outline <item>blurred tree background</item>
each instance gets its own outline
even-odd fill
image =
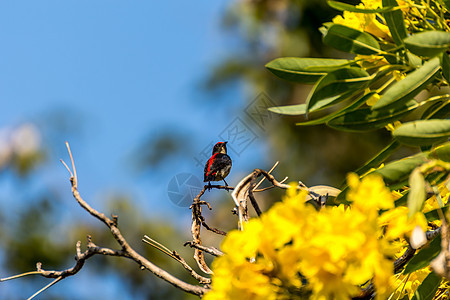
[[[254,101],[256,96],[262,92],[266,93],[271,102],[277,105],[303,104],[312,86],[293,84],[277,78],[263,66],[274,58],[285,57],[326,57],[343,58],[344,53],[323,46],[319,29],[323,23],[330,21],[337,13],[323,1],[239,1],[229,10],[224,19],[224,28],[240,37],[242,47],[216,66],[206,85],[208,89],[218,89],[237,80],[243,82],[248,101]],[[264,137],[268,145],[272,161],[283,159],[277,171],[293,179],[300,179],[309,186],[324,183],[337,186],[341,184],[347,172],[356,169],[375,154],[380,145],[388,144],[388,134],[383,131],[359,134],[339,132],[323,126],[300,127],[295,125],[296,121],[303,121],[297,117],[284,117],[272,116],[272,122],[267,122],[266,133]]]
[[[139,207],[145,199],[166,197],[167,178],[176,174],[173,169],[182,166],[201,178],[203,166],[193,166],[193,158],[212,140],[216,139],[220,132],[204,134],[209,121],[228,115],[221,128],[237,117],[250,126],[259,138],[243,153],[230,153],[234,163],[231,176],[231,186],[254,168],[269,169],[276,160],[281,161],[274,174],[281,179],[288,175],[291,180],[301,180],[307,185],[325,184],[338,186],[348,171],[355,169],[372,156],[388,139],[382,131],[358,135],[335,131],[324,126],[295,127],[295,117],[281,117],[262,111],[265,122],[259,127],[245,110],[250,107],[303,103],[311,87],[290,84],[275,77],[265,69],[264,65],[276,57],[336,57],[341,55],[323,47],[318,29],[322,23],[330,20],[337,12],[330,9],[324,1],[259,1],[242,0],[229,2],[222,7],[221,26],[227,46],[213,61],[207,71],[195,78],[202,95],[201,99],[190,103],[192,111],[199,111],[200,117],[208,122],[191,128],[172,125],[170,109],[166,110],[166,124],[159,124],[142,135],[141,143],[129,151],[125,164],[131,166],[131,180],[160,188],[154,196],[151,188],[139,194],[119,184],[113,189],[99,189],[96,196],[86,201],[108,214],[113,213],[119,215],[119,225],[128,241],[142,254],[181,279],[192,282],[189,275],[176,262],[139,241],[146,234],[180,253],[193,267],[192,250],[182,247],[183,242],[190,239],[189,223],[190,213],[187,208],[171,207],[173,215],[168,217],[157,211],[153,213]],[[75,242],[80,239],[85,246],[86,235],[90,234],[96,244],[116,248],[112,238],[104,226],[89,216],[71,199],[68,175],[62,166],[54,167],[61,156],[64,140],[76,141],[75,161],[89,141],[86,137],[94,120],[86,120],[89,116],[77,114],[72,110],[59,110],[34,120],[23,120],[13,125],[4,123],[0,133],[0,218],[0,247],[1,277],[33,270],[37,262],[42,262],[45,269],[62,269],[74,265]],[[107,257],[96,257],[89,260],[80,273],[67,279],[44,293],[43,299],[190,299],[195,297],[183,293],[148,273],[140,271],[134,263],[122,259]],[[229,211],[233,206],[228,193],[213,191],[205,199],[214,203],[212,212],[205,212],[209,225],[226,230],[235,229],[236,221]],[[39,277],[29,277],[0,284],[0,299],[20,299],[28,297],[50,281]],[[221,238],[205,232],[205,243],[218,247]],[[264,209],[269,206],[268,199],[279,199],[280,191],[274,191],[262,200]],[[88,167],[100,170],[108,167],[94,163]],[[70,119],[82,120],[87,125],[77,126]],[[80,171],[80,187],[83,195],[83,175]],[[237,94],[240,101],[229,100]],[[104,113],[108,114],[109,106],[104,106]]]

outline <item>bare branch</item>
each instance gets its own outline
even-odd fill
[[[151,246],[160,251],[173,258],[174,258],[171,250],[169,249],[165,246],[154,240],[148,236],[146,235],[145,234],[143,240],[141,241]]]
[[[265,178],[266,177],[262,178],[254,188],[254,191],[260,186],[265,179]],[[280,161],[276,161],[276,162],[272,168],[268,171],[269,174],[278,166],[279,162]],[[284,178],[287,179],[287,178],[288,177]]]
[[[248,194],[249,200],[250,198],[251,203],[255,210],[255,211],[259,217],[262,213],[256,200],[253,194],[253,189],[249,189]]]
[[[207,205],[211,211],[211,207],[208,202],[199,200],[206,191],[213,188],[218,189],[233,190],[233,187],[218,185],[209,185],[204,186],[197,196],[193,200],[191,207],[192,213],[192,220],[191,231],[194,243],[201,246],[202,243],[200,234],[201,226],[208,230],[220,235],[226,235],[226,232],[215,228],[211,228],[205,221],[205,219],[202,215],[201,209],[201,205]],[[212,274],[212,271],[205,262],[203,252],[199,247],[195,247],[194,254],[194,258],[198,266],[204,273],[208,274]]]
[[[202,284],[210,284],[212,279],[204,277],[200,275],[192,269],[180,255],[175,251],[173,251],[173,254],[177,261],[179,261],[182,265],[191,275],[192,276]]]
[[[201,204],[200,197],[206,192],[207,186],[205,185],[198,195],[194,198],[193,203],[191,206],[192,214],[192,220],[191,231],[193,239],[196,243],[200,245],[202,244],[200,233],[202,224],[204,223],[204,219],[201,213]],[[207,274],[212,274],[212,271],[205,262],[203,252],[198,249],[194,249],[194,259],[197,263],[197,264],[201,271]]]
[[[114,250],[107,248],[95,246],[88,235],[88,241],[87,248],[83,253],[81,250],[81,243],[79,240],[76,245],[76,257],[75,255],[76,264],[71,268],[60,271],[49,271],[42,269],[42,264],[37,262],[37,271],[14,276],[3,279],[2,281],[18,278],[29,275],[40,275],[47,278],[55,278],[57,279],[36,293],[32,297],[38,294],[65,278],[76,274],[83,266],[86,260],[97,254],[104,255],[124,257],[128,258],[136,262],[142,269],[146,269],[158,277],[177,287],[187,292],[195,295],[202,296],[208,289],[202,286],[194,285],[185,282],[175,277],[169,273],[155,265],[135,251],[128,243],[119,230],[117,223],[117,216],[112,216],[112,219],[108,218],[105,214],[101,213],[93,208],[83,199],[78,191],[77,180],[77,175],[73,156],[68,143],[66,142],[67,147],[71,161],[73,174],[65,162],[62,162],[71,175],[70,179],[72,192],[73,196],[81,207],[97,219],[104,223],[110,230],[114,238],[120,246],[121,250]],[[184,261],[175,251],[173,255]],[[206,283],[209,280],[197,277]],[[195,206],[200,208],[200,205]],[[224,187],[228,189],[231,187]]]
[[[201,245],[198,244],[192,241],[188,241],[184,243],[184,247],[185,246],[189,245],[191,248],[195,248],[206,252],[214,256],[222,256],[223,254],[224,253],[214,247],[209,247]]]
[[[58,277],[53,281],[38,291],[26,300],[30,300],[34,298],[41,293],[47,289],[54,285],[58,282],[64,278],[60,276],[61,277]]]
[[[105,215],[92,208],[88,203],[83,200],[78,191],[77,182],[77,177],[74,160],[68,143],[66,143],[72,163],[74,177],[69,178],[72,185],[72,192],[74,197],[80,206],[96,218],[103,222],[110,230],[114,238],[121,247],[120,251],[125,255],[122,255],[133,260],[143,268],[148,270],[156,276],[185,291],[200,296],[204,294],[207,289],[203,287],[189,284],[175,277],[169,273],[155,265],[135,251],[128,243],[121,233],[117,225],[117,217],[114,216],[112,220]],[[92,248],[104,251],[103,255],[110,255],[111,252],[109,252],[104,248]]]
[[[37,263],[37,271],[22,274],[2,279],[0,281],[5,281],[31,275],[38,275],[48,278],[55,278],[55,280],[33,295],[32,298],[44,291],[64,278],[74,275],[83,267],[86,260],[95,255],[104,255],[122,257],[130,259],[137,263],[141,269],[145,269],[178,288],[186,292],[201,296],[209,290],[211,279],[200,275],[194,271],[176,251],[172,251],[163,245],[147,237],[143,240],[178,261],[188,272],[204,286],[189,284],[177,278],[160,268],[138,253],[130,246],[118,228],[118,217],[114,215],[109,217],[90,206],[81,196],[78,190],[78,181],[75,162],[69,145],[66,141],[67,148],[71,162],[72,170],[62,159],[61,161],[70,174],[71,189],[73,196],[79,205],[91,215],[106,225],[121,248],[117,250],[96,246],[89,236],[86,251],[81,251],[81,242],[76,243],[75,266],[61,271],[49,270],[44,270],[41,263]],[[258,215],[262,213],[252,193],[259,190],[255,189],[266,179],[274,186],[281,188],[289,188],[290,186],[283,183],[287,178],[280,182],[275,179],[270,173],[277,166],[278,161],[269,172],[256,169],[235,187],[216,185],[206,185],[194,199],[191,207],[192,211],[192,225],[191,229],[193,240],[184,244],[194,248],[194,258],[202,271],[208,274],[213,274],[204,259],[203,251],[215,256],[224,255],[221,251],[213,247],[207,247],[202,245],[200,234],[201,227],[221,235],[227,235],[224,231],[208,226],[201,212],[202,205],[206,205],[211,210],[209,203],[199,199],[205,194],[206,190],[217,189],[233,190],[232,196],[237,206],[241,230],[243,224],[248,220],[247,197],[251,201]],[[261,175],[265,177],[255,186],[255,179]],[[298,189],[308,189],[300,183]]]
[[[239,219],[238,226],[239,230],[243,230],[243,226],[248,220],[247,198],[248,200],[249,198],[258,215],[262,214],[252,192],[256,190],[254,182],[257,178],[262,175],[274,186],[284,189],[290,188],[291,186],[283,183],[286,179],[286,178],[281,182],[277,181],[273,175],[266,171],[259,169],[255,169],[252,173],[248,175],[237,184],[232,193],[232,196],[236,206]],[[312,200],[316,202],[312,203],[319,209],[321,206],[321,198],[322,194],[317,193],[316,191],[325,192],[325,195],[335,196],[341,191],[333,187],[323,186],[319,186],[309,189],[302,182],[298,182],[297,189],[304,190],[308,192],[307,200]]]
[[[27,276],[34,275],[38,275],[41,273],[38,271],[30,271],[32,272],[28,272],[12,276],[0,279],[0,282],[2,282],[10,280],[16,279]]]
[[[248,196],[251,202],[251,203],[255,210],[258,216],[260,216],[262,213],[256,200],[253,194],[253,193],[265,179],[265,177],[263,177],[256,185],[249,188],[248,192]],[[274,165],[268,172],[269,175],[276,167],[279,163],[279,161],[277,161]],[[288,177],[284,178],[287,179],[287,178]],[[252,182],[253,184],[253,181]]]
[[[143,242],[148,244],[164,253],[179,262],[191,275],[193,277],[199,281],[199,283],[207,283],[207,284],[211,283],[211,279],[209,278],[204,277],[195,272],[179,254],[174,250],[172,251],[163,245],[156,241],[145,235],[143,239],[142,240]]]
[[[70,173],[71,177],[75,177],[74,176],[72,172],[68,166],[64,161],[65,160],[60,159],[61,162],[65,167],[68,171]]]
[[[71,160],[73,173],[72,177],[77,181],[77,174],[75,166],[74,161],[70,147],[68,142],[66,141],[65,143]]]
[[[271,186],[270,186],[260,189],[255,189],[254,192],[261,192],[277,187],[273,185]],[[284,183],[288,178],[289,177],[285,177],[284,179],[280,181],[280,183]]]

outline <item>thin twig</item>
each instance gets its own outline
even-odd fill
[[[72,178],[74,176],[72,172],[68,166],[64,161],[65,160],[60,159],[61,163],[63,164],[70,174]]]
[[[265,179],[265,177],[263,177],[259,182],[259,183],[254,186],[251,186],[248,190],[248,196],[250,200],[253,207],[254,207],[255,211],[259,217],[262,213],[261,210],[257,202],[255,197],[254,197],[253,193]],[[268,172],[269,175],[274,169],[275,169],[279,162],[278,160],[274,165]],[[254,182],[253,180],[252,183]]]
[[[74,161],[72,153],[68,142],[67,141],[65,142],[71,161],[72,165],[73,175],[74,178],[77,182],[77,174]]]
[[[199,281],[199,283],[209,284],[211,283],[211,279],[200,275],[192,269],[180,255],[175,251],[173,251],[173,254],[176,260],[181,263],[184,268],[197,280]]]
[[[212,279],[204,277],[195,272],[187,263],[176,251],[172,251],[163,245],[156,241],[145,235],[143,240],[142,241],[148,244],[164,253],[179,262],[191,275],[192,276],[200,282],[198,283],[204,283],[208,284],[212,281],[210,280]]]
[[[53,281],[38,291],[26,300],[30,300],[32,299],[47,289],[54,285],[58,282],[64,278],[60,276],[61,277],[58,277]]]
[[[190,246],[191,248],[195,248],[206,252],[214,256],[222,256],[223,254],[224,253],[214,247],[209,247],[202,245],[200,245],[192,241],[188,241],[184,243],[184,246]]]
[[[258,183],[259,184],[256,184],[253,190],[255,191],[262,183],[265,179],[265,177],[261,179]],[[269,174],[276,168],[279,163],[279,161],[276,161],[276,162],[272,168],[268,171]],[[287,177],[286,178],[287,180]]]
[[[253,194],[253,188],[251,189],[249,189],[248,194],[249,200],[250,198],[251,203],[255,210],[255,211],[259,217],[262,213],[256,200]]]
[[[207,224],[204,220],[203,218],[202,225],[204,227],[209,231],[213,232],[220,235],[226,236],[227,234],[227,232],[221,230],[213,227],[211,227],[208,225]]]
[[[156,241],[150,238],[149,236],[145,235],[144,234],[144,239],[143,237],[142,242],[146,243],[151,246],[172,257],[172,251],[163,245]]]
[[[255,189],[254,192],[261,192],[271,189],[275,188],[277,186],[271,185],[273,186],[269,186],[261,189]],[[288,178],[289,177],[285,177],[284,179],[280,181],[280,183],[284,183]],[[264,178],[265,180],[265,177]]]
[[[32,272],[28,272],[12,276],[0,279],[0,282],[2,282],[19,278],[32,275],[39,275],[42,273],[38,271],[30,271]]]

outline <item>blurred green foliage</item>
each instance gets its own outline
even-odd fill
[[[240,50],[230,53],[228,57],[218,64],[206,82],[206,86],[210,91],[237,80],[245,83],[248,100],[250,104],[260,92],[265,92],[275,105],[304,104],[311,87],[306,85],[293,84],[277,78],[263,66],[278,57],[332,57],[350,58],[322,44],[322,36],[318,29],[324,23],[330,20],[337,13],[322,1],[240,1],[231,7],[224,20],[224,29],[231,33],[236,34],[243,45]],[[350,133],[340,132],[323,126],[299,127],[293,124],[306,120],[301,116],[284,116],[282,117],[272,117],[271,121],[266,123],[264,138],[269,147],[272,161],[280,160],[280,164],[275,173],[282,177],[289,176],[290,180],[301,180],[307,185],[326,184],[338,186],[347,172],[361,165],[378,151],[379,145],[388,145],[390,136],[384,132],[375,132],[355,135]],[[412,153],[412,149],[402,148],[401,153]]]

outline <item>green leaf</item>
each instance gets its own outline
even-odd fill
[[[310,110],[306,109],[308,110],[306,116],[309,117],[308,113],[318,111],[339,103],[347,100],[360,93],[361,89],[350,89],[350,90],[342,94],[336,95],[329,95],[328,97],[321,99],[315,99],[316,103],[315,101],[314,107]],[[327,89],[323,91],[317,96],[317,97],[326,95]],[[310,92],[308,100],[307,98],[307,106],[310,100],[313,93],[314,92]],[[334,93],[333,89],[331,88],[327,90],[331,93]]]
[[[326,22],[321,24],[323,25],[320,27],[319,28],[319,32],[323,35],[321,36],[325,36],[329,28],[333,25],[335,24],[332,22]]]
[[[396,45],[403,45],[403,39],[407,37],[407,33],[404,21],[403,14],[401,10],[394,10],[396,11],[391,11],[383,13],[383,15],[392,37]],[[382,0],[383,7],[398,7],[398,4],[396,0]]]
[[[280,114],[287,115],[302,115],[306,114],[306,104],[295,104],[297,105],[292,105],[282,106],[272,107],[268,108],[269,111]]]
[[[357,54],[365,55],[378,54],[380,51],[380,47],[378,43],[374,37],[367,33],[339,24],[335,24],[329,27],[327,32],[322,41],[327,45],[335,48],[342,51]]]
[[[445,119],[449,117],[450,117],[450,101],[438,101],[427,108],[427,110],[423,113],[421,118],[419,118],[423,120],[430,119]]]
[[[446,162],[450,162],[450,142],[447,142],[447,143],[440,145],[433,149],[429,152],[429,157],[435,159],[439,159]]]
[[[428,61],[422,66],[409,74],[403,79],[397,82],[388,89],[373,107],[374,110],[380,110],[385,108],[403,104],[403,103],[412,99],[425,88],[428,83],[432,80],[434,75],[439,71],[440,67],[439,58],[436,57]]]
[[[450,47],[450,33],[442,31],[425,31],[413,35],[406,38],[404,41],[406,48],[414,54],[427,57],[433,57],[443,52]]]
[[[442,67],[442,72],[444,77],[447,81],[447,83],[450,83],[450,54],[444,53],[443,52],[441,65]]]
[[[407,200],[409,191],[406,191],[401,197],[394,201],[394,203],[395,207],[404,206],[406,203],[407,205]]]
[[[415,168],[428,161],[428,159],[440,159],[444,161],[450,161],[450,142],[448,142],[435,148],[429,152],[418,153],[418,154],[399,160],[391,162],[387,164],[381,168],[371,172],[383,176],[385,182],[391,189],[396,187],[394,186],[399,184],[406,183],[411,173]],[[407,201],[408,193],[405,193],[403,196],[395,201],[395,206],[404,205]]]
[[[332,128],[340,130],[357,132],[374,130],[380,128],[381,128],[390,123],[398,120],[421,105],[412,99],[410,102],[404,104],[403,106],[388,110],[375,111],[370,108],[362,108],[341,115],[327,122],[327,125]]]
[[[431,241],[429,245],[419,250],[417,254],[407,263],[403,272],[405,275],[413,272],[428,266],[431,261],[437,256],[438,256],[441,250],[441,236],[439,235]]]
[[[441,208],[434,209],[425,213],[424,214],[428,222],[436,221],[437,220],[441,220],[441,216],[439,211],[442,210],[443,214],[445,215],[449,208],[449,206],[448,205]]]
[[[439,287],[442,278],[432,271],[424,280],[417,289],[412,299],[413,300],[432,300],[434,297]]]
[[[341,102],[346,99],[356,90],[363,90],[366,86],[368,81],[372,79],[366,71],[360,68],[351,67],[349,68],[344,68],[333,71],[324,76],[316,85],[310,94],[307,100],[307,112],[314,111],[332,103],[336,103],[338,98]],[[347,97],[340,97],[343,93]]]
[[[402,183],[406,181],[409,177],[410,173],[418,166],[426,162],[427,160],[427,153],[420,153],[413,156],[408,157],[403,159],[388,163],[383,167],[374,171],[373,173],[383,175],[384,180],[387,185],[392,185],[396,183]]]
[[[275,75],[285,80],[300,83],[310,84],[314,83],[329,72],[347,65],[353,61],[342,59],[309,58],[284,57],[286,58],[278,58],[266,64],[266,68]]]
[[[345,3],[334,1],[327,1],[328,5],[333,8],[340,11],[346,11],[360,13],[380,13],[394,10],[396,8],[390,7],[386,7],[375,9],[358,8],[358,7]]]
[[[362,175],[367,172],[372,168],[374,168],[378,166],[384,161],[396,150],[400,147],[400,143],[394,140],[380,152],[373,157],[373,158],[366,162],[363,166],[359,168],[356,172],[358,175]]]
[[[443,1],[447,9],[450,10],[450,0],[445,0]]]
[[[364,104],[375,92],[371,92],[367,94],[357,98],[356,100],[350,103],[350,104],[339,110],[330,114],[317,119],[306,121],[307,122],[296,123],[296,125],[301,126],[306,126],[322,124],[336,117],[337,116],[342,114],[353,110]]]
[[[415,68],[418,68],[423,65],[423,62],[421,58],[417,56],[410,52],[406,52],[407,57],[409,62],[409,65]]]
[[[450,120],[432,119],[430,120],[419,120],[405,123],[399,127],[393,132],[393,136],[400,142],[404,144],[415,146],[425,146],[444,141],[450,136]]]
[[[409,178],[409,182],[410,190],[408,194],[408,217],[412,217],[415,213],[421,211],[426,198],[425,185],[425,179],[423,175],[418,168],[414,169]]]

